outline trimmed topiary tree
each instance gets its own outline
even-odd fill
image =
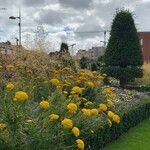
[[[104,71],[107,75],[115,78],[120,80],[120,85],[121,87],[125,87],[126,83],[135,79],[135,78],[142,77],[143,75],[143,70],[140,68],[143,64],[143,57],[142,53],[139,39],[136,27],[135,26],[134,21],[132,15],[129,11],[123,10],[117,12],[112,24],[109,42],[108,43],[104,57],[105,64]]]

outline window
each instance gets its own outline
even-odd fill
[[[141,46],[143,46],[143,39],[140,40]]]

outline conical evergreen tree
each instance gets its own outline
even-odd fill
[[[111,29],[110,37],[107,48],[104,56],[104,60],[106,65],[104,69],[106,74],[109,76],[116,78],[120,80],[120,86],[123,87],[125,86],[127,82],[132,80],[137,77],[142,77],[143,73],[142,69],[140,68],[143,64],[143,57],[142,53],[139,39],[136,27],[135,26],[134,21],[132,15],[129,11],[123,10],[119,11],[118,11],[113,21]]]

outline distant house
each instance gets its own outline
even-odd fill
[[[150,63],[150,32],[139,32],[140,43],[141,43],[143,55],[144,57],[144,61],[148,63],[149,61]]]

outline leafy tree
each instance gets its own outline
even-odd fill
[[[61,43],[60,52],[65,52],[69,53],[68,45],[65,43]]]
[[[89,59],[83,56],[80,60],[80,63],[79,61],[81,69],[85,69],[88,68],[89,64]]]
[[[143,64],[143,57],[139,40],[137,30],[135,26],[134,21],[132,15],[129,11],[123,10],[117,12],[112,24],[109,42],[104,56],[105,66],[104,70],[107,75],[115,78],[120,80],[120,86],[124,88],[127,83],[127,82],[133,80],[133,79],[138,77],[142,77],[144,71],[140,68]]]
[[[91,65],[91,70],[93,71],[97,71],[98,70],[98,66],[96,62],[93,62]]]

